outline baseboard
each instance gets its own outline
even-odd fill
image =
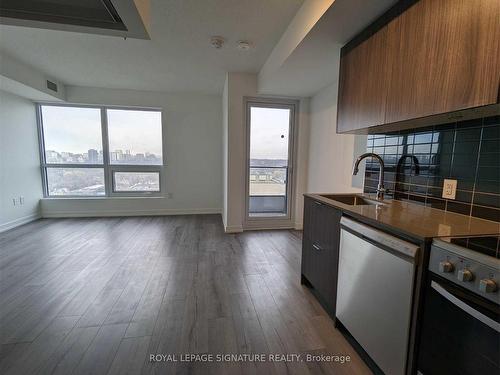
[[[109,217],[132,216],[158,216],[181,215],[211,214],[221,214],[221,209],[217,208],[203,208],[201,209],[159,209],[137,210],[105,210],[87,211],[89,210],[81,211],[54,211],[42,212],[42,218],[63,218],[86,217]]]
[[[270,230],[287,230],[294,229],[294,228],[293,224],[286,224],[272,225],[261,224],[257,225],[248,225],[244,227],[244,231],[251,231]]]
[[[233,226],[225,226],[224,229],[225,233],[239,233],[243,232],[243,227],[240,225],[237,225]]]
[[[13,229],[17,227],[39,219],[41,218],[41,214],[35,213],[37,214],[33,214],[22,217],[3,224],[0,224],[0,233],[4,232],[8,230]]]
[[[274,219],[270,220],[270,219],[263,218],[263,219],[248,220],[245,224],[243,229],[246,231],[253,230],[273,230],[290,229],[294,229],[294,224],[293,220],[287,219]]]

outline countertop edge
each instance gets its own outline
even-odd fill
[[[382,229],[388,228],[408,237],[421,241],[430,241],[435,238],[446,237],[450,237],[450,234],[434,235],[423,235],[404,228],[400,226],[390,224],[359,213],[354,208],[359,206],[353,206],[321,196],[322,195],[336,195],[340,196],[344,195],[354,195],[374,200],[376,199],[374,194],[358,193],[303,193],[304,196],[315,200],[337,209],[350,216]],[[389,205],[394,201],[402,203],[409,206],[422,207],[422,206],[409,202],[389,199],[391,200],[386,200],[386,204]],[[451,212],[446,212],[446,214],[458,218],[462,218],[468,221],[470,220],[470,216]],[[473,236],[488,235],[498,235],[500,232],[485,231],[484,233],[474,233]],[[484,221],[489,224],[497,224],[500,231],[500,224],[492,221],[480,218],[473,218],[476,220]],[[426,210],[431,210],[439,213],[443,213],[443,211],[430,207],[425,207]],[[472,235],[469,233],[464,233],[460,234],[454,234],[451,236],[463,236]]]

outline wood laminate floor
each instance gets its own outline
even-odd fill
[[[366,374],[370,372],[307,289],[300,285],[300,264],[301,244],[300,231],[259,231],[233,235],[224,234],[219,215],[83,219],[43,219],[0,234],[0,374],[7,374],[283,374]],[[180,354],[223,354],[301,354],[302,362],[180,362]],[[348,355],[352,359],[347,363],[307,361],[306,354]],[[176,355],[177,362],[150,362],[150,354]]]

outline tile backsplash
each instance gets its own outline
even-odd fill
[[[369,135],[367,141],[367,152],[374,152],[383,157],[385,164],[385,188],[390,189],[394,199],[405,200],[439,209],[492,220],[500,222],[500,115],[486,118],[444,124],[435,126],[376,135]],[[375,193],[378,182],[379,166],[375,160],[367,159],[364,189],[367,193]],[[457,179],[456,196],[454,200],[442,198],[444,179]]]

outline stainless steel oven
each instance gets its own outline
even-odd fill
[[[500,271],[500,261],[498,257],[498,236],[437,240],[433,242],[429,263],[429,275],[426,285],[418,358],[418,373],[425,375],[459,374],[464,375],[500,375],[500,351],[499,294],[498,287]]]

